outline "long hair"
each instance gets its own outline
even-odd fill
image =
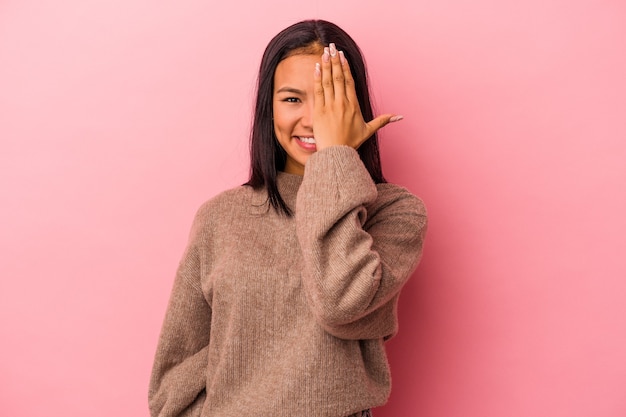
[[[283,170],[286,162],[286,153],[276,139],[273,123],[273,99],[275,70],[280,62],[299,50],[316,50],[316,46],[328,46],[329,42],[334,42],[338,50],[342,50],[349,63],[360,108],[365,121],[373,120],[373,112],[368,90],[366,66],[360,49],[351,37],[335,24],[322,20],[307,20],[295,24],[278,33],[268,44],[263,55],[258,76],[257,92],[250,142],[251,167],[249,181],[245,184],[257,189],[265,187],[268,194],[268,200],[272,207],[280,213],[290,216],[291,211],[280,195],[276,182],[277,172]],[[386,183],[382,173],[377,137],[375,133],[357,149],[363,163],[375,183]]]

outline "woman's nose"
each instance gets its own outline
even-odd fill
[[[302,106],[302,110],[303,110],[301,117],[301,122],[303,126],[312,128],[313,124],[313,113],[314,107],[312,102],[304,106]]]

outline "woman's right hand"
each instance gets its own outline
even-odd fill
[[[330,146],[345,145],[350,146],[356,149],[377,131],[389,123],[401,120],[402,116],[391,114],[383,114],[368,122],[363,119],[356,92],[354,80],[350,71],[349,64],[342,51],[337,51],[334,43],[330,43],[329,47],[325,47],[320,64],[316,64],[314,75],[314,106],[313,129],[318,151]]]

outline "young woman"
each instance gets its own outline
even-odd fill
[[[376,130],[402,117],[388,114],[373,118],[363,59],[355,42],[335,24],[319,20],[300,22],[282,31],[270,42],[262,58],[251,139],[251,176],[247,184],[220,194],[203,205],[195,217],[188,244],[177,273],[156,354],[150,385],[149,401],[152,416],[200,416],[335,417],[371,415],[369,409],[386,403],[390,389],[390,376],[383,343],[397,332],[396,306],[400,290],[420,260],[427,218],[422,202],[403,188],[386,183],[381,172]]]

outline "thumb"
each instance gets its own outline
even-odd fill
[[[370,135],[374,133],[383,127],[390,123],[396,122],[402,120],[404,116],[400,115],[388,114],[377,116],[377,117],[367,123],[368,129],[370,131]]]

